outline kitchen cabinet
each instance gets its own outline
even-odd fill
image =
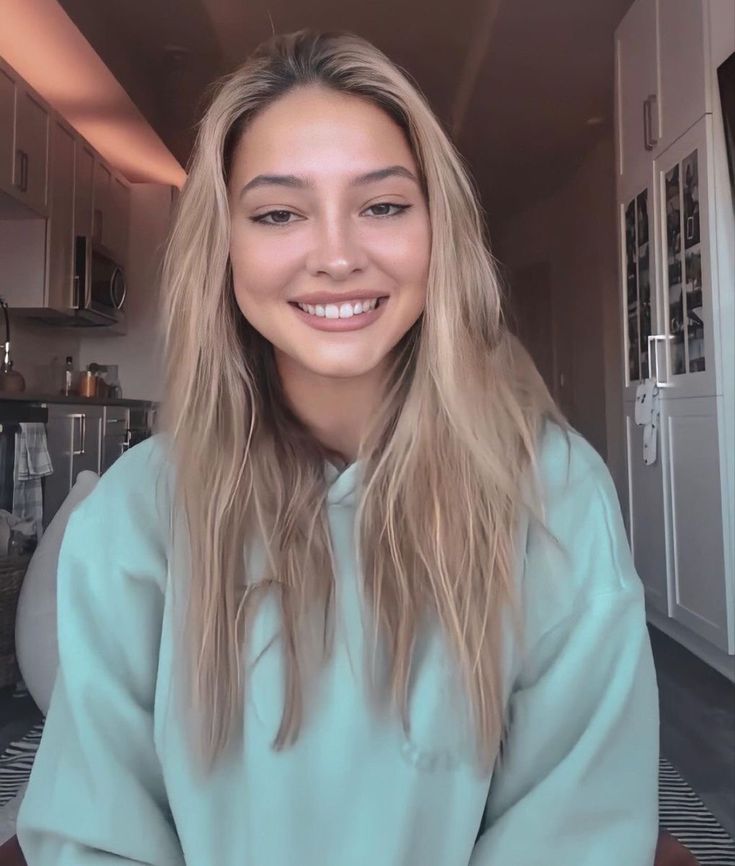
[[[74,219],[75,235],[93,237],[93,214],[95,155],[93,150],[82,139],[76,138],[75,145],[74,197],[75,201]]]
[[[27,87],[17,84],[16,90],[15,141],[15,167],[13,183],[16,196],[36,212],[43,215],[47,212],[49,131],[50,121],[49,111],[35,94]]]
[[[669,593],[669,616],[702,638],[726,653],[730,652],[728,619],[734,613],[728,609],[721,486],[724,478],[720,463],[718,401],[715,396],[683,399],[672,399],[663,404],[661,420],[663,463],[667,468],[664,478],[664,500],[669,506],[663,511],[667,522]]]
[[[651,157],[657,157],[705,114],[712,112],[712,96],[708,71],[708,34],[711,14],[717,12],[716,7],[733,0],[636,0],[616,30],[615,39],[615,72],[616,92],[618,187],[623,196],[645,183]]]
[[[656,291],[656,275],[658,271],[658,249],[653,233],[655,228],[654,215],[655,204],[653,172],[649,165],[648,178],[618,204],[618,224],[620,244],[623,256],[624,304],[625,313],[622,325],[625,344],[624,399],[634,400],[636,387],[651,374],[651,366],[655,367],[657,346],[655,337],[661,315],[659,297]]]
[[[94,191],[93,230],[92,235],[95,242],[110,249],[111,215],[111,171],[101,160],[97,159],[94,166]]]
[[[44,529],[46,527],[72,488],[79,472],[86,469],[100,474],[100,470],[103,436],[103,405],[79,404],[49,404],[46,429],[48,447],[55,471],[44,479]]]
[[[618,162],[618,175],[627,196],[632,188],[638,189],[646,183],[650,164],[649,153],[650,140],[659,136],[657,96],[658,76],[656,51],[657,37],[657,0],[638,0],[630,8],[615,33],[615,65]]]
[[[723,378],[715,374],[721,363],[722,340],[730,335],[715,328],[721,304],[727,305],[727,287],[717,285],[715,254],[717,247],[714,230],[714,179],[711,167],[713,128],[711,115],[705,115],[654,161],[654,180],[659,214],[659,246],[661,250],[660,289],[662,311],[659,326],[662,336],[660,356],[661,378],[666,384],[667,396],[680,398],[710,396],[723,391]]]
[[[48,193],[48,161],[50,120],[51,112],[40,97],[4,63],[0,65],[0,188],[36,214],[43,216],[47,215]]]
[[[719,277],[735,243],[716,216],[733,205],[727,185],[714,183],[718,168],[726,171],[724,150],[718,147],[717,110],[710,91],[714,63],[709,54],[713,28],[729,26],[735,51],[731,0],[635,0],[616,32],[616,85],[617,215],[621,328],[623,339],[623,398],[629,507],[626,519],[636,568],[644,585],[650,621],[735,681],[735,556],[731,527],[735,526],[735,482],[731,467],[734,372],[727,360],[732,333],[727,314],[735,303],[735,285]],[[657,387],[659,412],[655,463],[643,461],[643,427],[635,424],[635,398],[644,387]]]
[[[117,261],[124,264],[127,262],[128,233],[130,206],[130,198],[129,187],[116,176],[112,176],[110,190],[110,222],[109,247]]]
[[[129,206],[129,189],[126,183],[116,176],[108,166],[97,157],[94,166],[94,199],[92,236],[95,242],[110,252],[115,260],[124,265],[127,259],[127,249]]]
[[[15,112],[15,81],[4,68],[0,65],[0,189],[7,191],[12,191],[14,166],[14,134]]]
[[[633,402],[625,402],[625,448],[628,459],[628,508],[627,519],[629,539],[638,575],[643,583],[647,609],[655,609],[664,617],[669,616],[666,535],[663,471],[661,458],[651,465],[645,465],[640,457],[643,450],[643,439],[644,427],[635,425]]]
[[[46,423],[47,444],[55,472],[43,479],[44,529],[48,525],[75,483],[79,472],[86,469],[101,475],[128,449],[149,436],[155,421],[155,407],[91,403],[50,403],[48,405],[48,415]]]
[[[126,407],[105,405],[104,409],[102,426],[103,436],[100,471],[104,473],[128,448],[130,444],[130,409]]]
[[[48,243],[47,258],[48,281],[46,306],[63,311],[74,305],[74,221],[75,207],[74,184],[75,139],[73,130],[58,117],[52,120],[52,134],[49,217],[47,232]]]
[[[108,252],[124,270],[127,264],[129,205],[129,186],[81,136],[60,116],[49,109],[8,65],[0,59],[0,262],[0,293],[18,315],[61,328],[79,328],[82,320],[73,318],[76,301],[75,268],[75,238],[80,235],[91,238]],[[118,323],[96,327],[98,335],[125,334],[126,328],[122,313]]]
[[[655,155],[666,149],[706,113],[712,113],[711,98],[707,73],[706,29],[712,0],[658,0],[659,22],[658,61],[660,81],[660,134]]]

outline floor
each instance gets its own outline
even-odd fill
[[[661,754],[668,759],[697,793],[730,836],[735,838],[735,685],[661,631],[648,626],[656,666],[659,691],[661,726]]]
[[[667,758],[699,795],[727,832],[735,839],[735,685],[701,661],[678,643],[650,625],[649,632],[656,666],[660,700],[661,732],[661,754]],[[12,741],[19,738],[43,716],[30,697],[13,697],[12,689],[0,689],[0,753]]]

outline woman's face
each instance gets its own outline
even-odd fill
[[[427,205],[419,185],[417,167],[402,131],[386,113],[367,100],[314,85],[290,91],[253,118],[234,151],[228,190],[231,218],[230,255],[237,303],[246,319],[273,345],[280,368],[297,366],[318,376],[346,378],[364,375],[378,366],[419,317],[424,307],[430,254],[431,234]],[[297,301],[308,304],[307,312],[297,307]]]

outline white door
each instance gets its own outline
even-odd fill
[[[707,192],[713,187],[711,151],[712,144],[711,115],[705,116],[655,160],[654,169],[658,203],[662,217],[659,222],[661,257],[661,283],[665,309],[664,330],[667,339],[661,343],[659,355],[661,379],[666,382],[666,398],[711,396],[718,392],[717,384],[722,378],[716,374],[717,355],[714,323],[722,324],[716,307],[717,291],[713,283],[718,272],[712,267],[710,226],[714,226],[713,204]]]

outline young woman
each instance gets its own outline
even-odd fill
[[[602,459],[562,418],[528,357],[502,323],[500,288],[473,188],[461,160],[414,84],[379,51],[355,35],[298,33],[273,38],[220,84],[202,121],[163,264],[167,385],[160,432],[119,459],[69,518],[58,567],[60,673],[18,824],[20,844],[31,866],[182,866],[651,866],[657,839],[658,703],[642,590],[628,548],[614,486]]]

